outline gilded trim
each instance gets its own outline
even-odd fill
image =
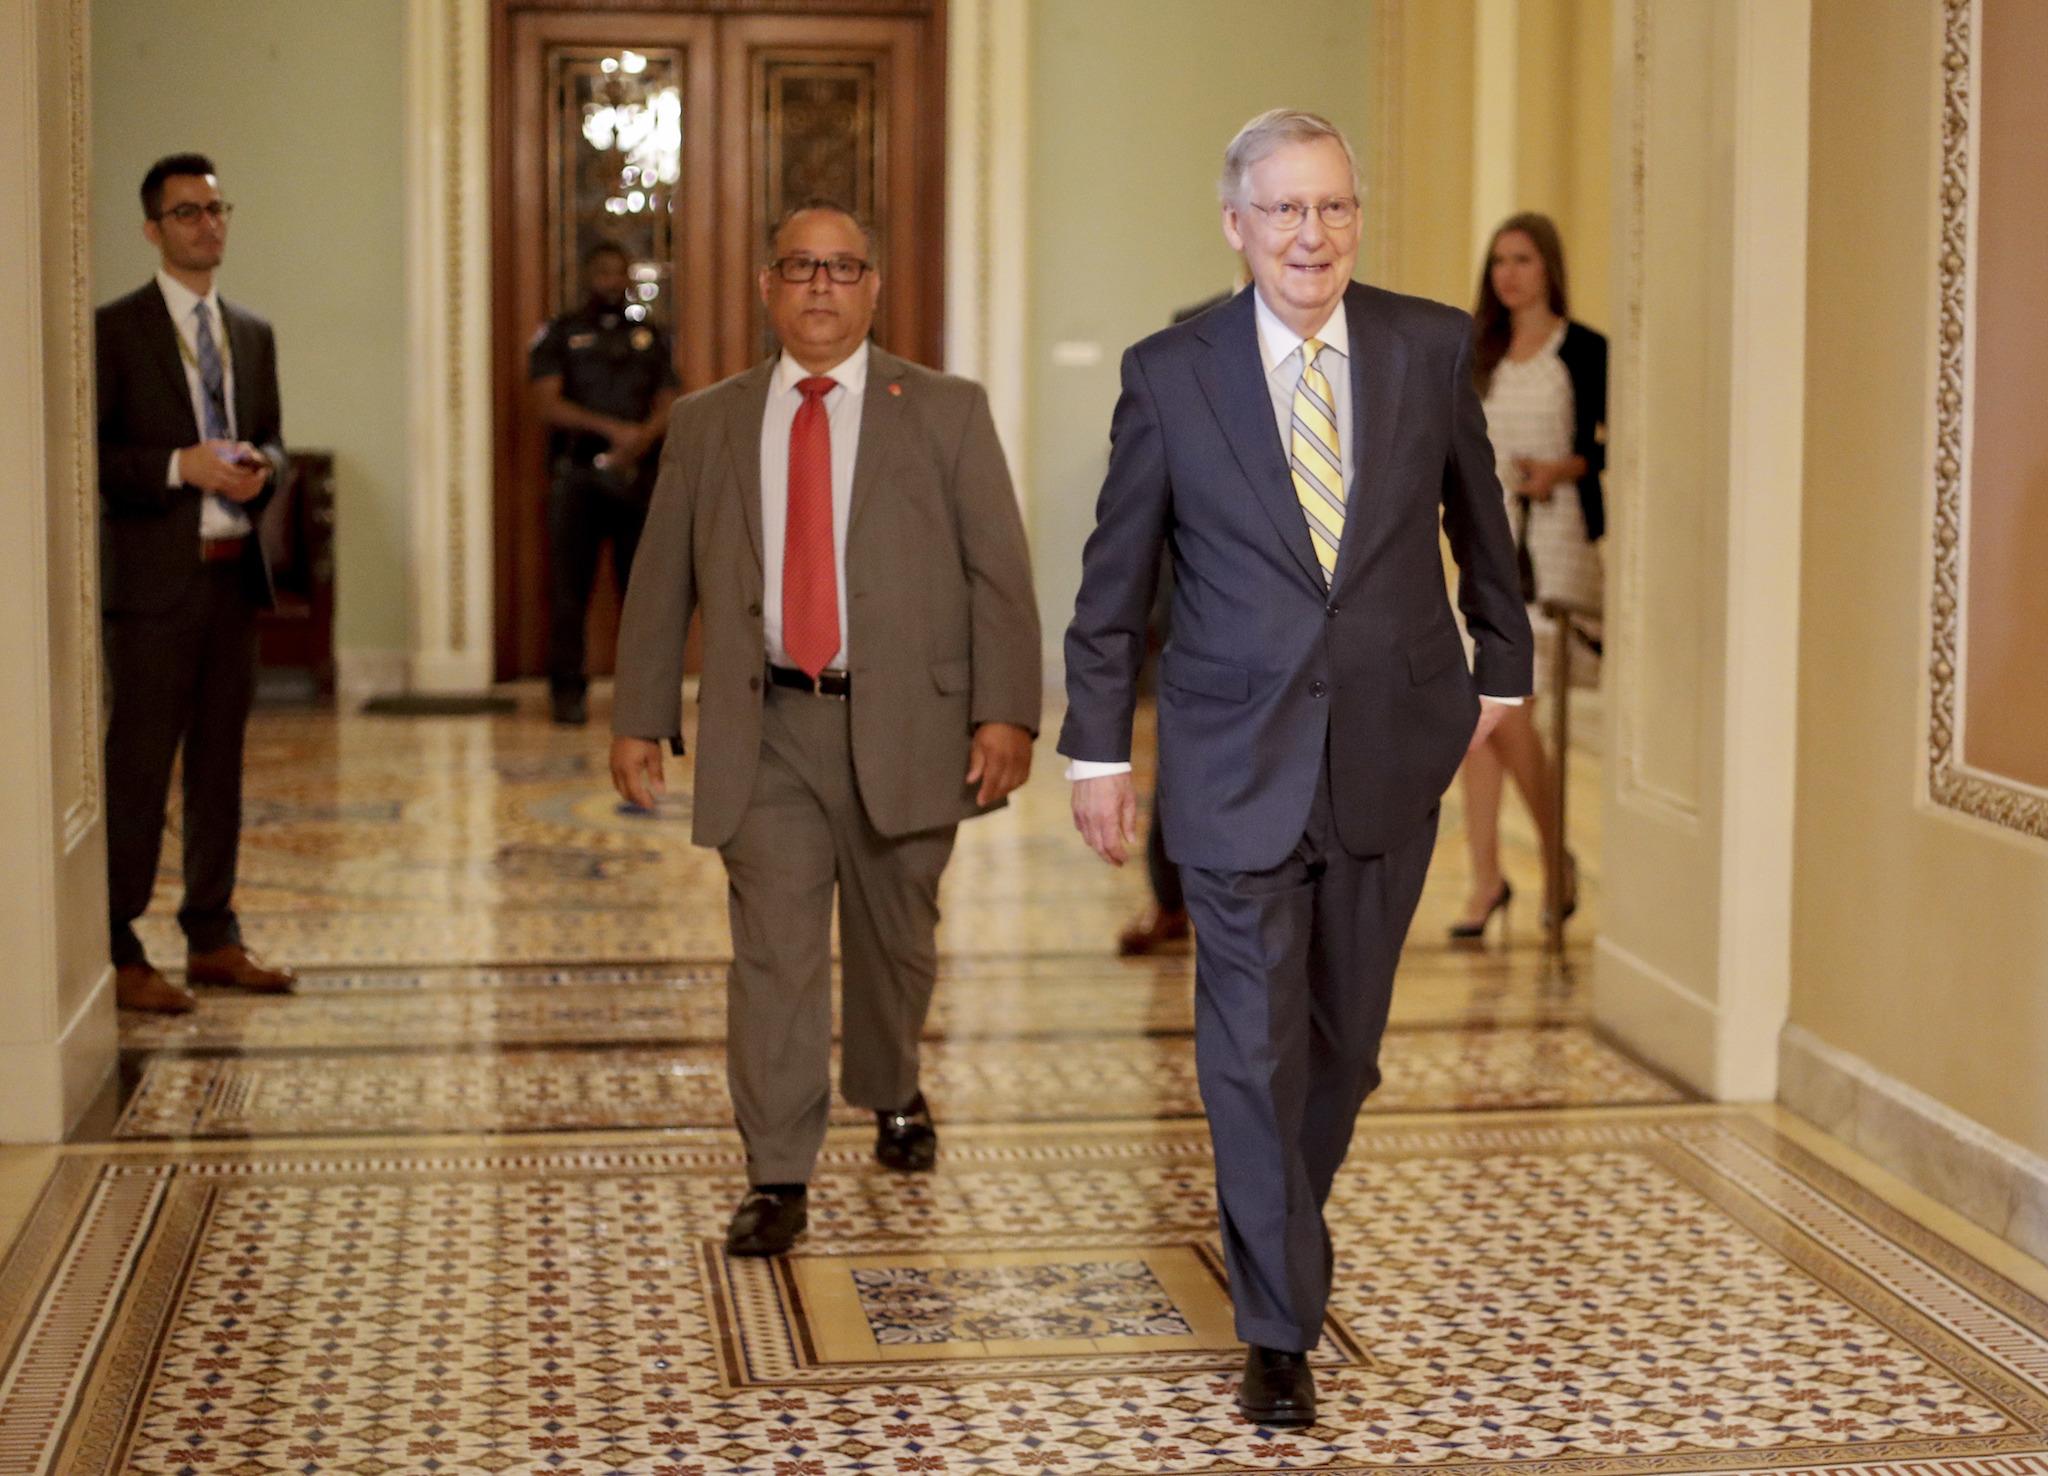
[[[1972,401],[1968,364],[1973,342],[1974,292],[1973,192],[1977,175],[1972,125],[1978,67],[1979,0],[1944,0],[1942,150],[1939,190],[1938,313],[1932,541],[1933,574],[1930,610],[1928,795],[1935,804],[2034,837],[2048,839],[2048,799],[2034,789],[1966,766],[1959,747],[1959,697],[1963,650],[1964,526],[1971,480],[1966,432]]]
[[[447,437],[446,649],[458,654],[468,647],[468,607],[466,487],[467,445],[465,363],[464,150],[467,116],[464,99],[466,33],[464,23],[465,0],[445,0],[445,96],[443,113],[444,177],[444,267],[445,389]]]
[[[95,354],[89,284],[91,279],[89,57],[90,0],[71,0],[68,31],[67,117],[71,208],[68,230],[69,264],[72,501],[76,520],[77,566],[75,577],[79,640],[75,684],[80,748],[77,799],[62,818],[62,846],[67,854],[101,817],[103,796],[102,693],[99,592],[99,510],[95,389],[91,366]]]

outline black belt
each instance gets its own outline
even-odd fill
[[[772,685],[846,701],[850,696],[851,677],[848,671],[827,668],[821,671],[815,681],[801,669],[778,666],[771,663],[766,668],[768,680]]]

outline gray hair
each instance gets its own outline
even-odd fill
[[[1246,123],[1227,146],[1218,185],[1219,199],[1226,205],[1239,206],[1246,202],[1246,182],[1249,169],[1287,144],[1310,143],[1321,138],[1334,139],[1345,153],[1355,192],[1359,189],[1359,173],[1355,153],[1345,134],[1326,118],[1308,111],[1282,108],[1265,111]]]

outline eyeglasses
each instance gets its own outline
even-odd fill
[[[203,215],[218,224],[226,222],[235,208],[230,202],[214,201],[204,204],[184,203],[160,212],[152,218],[160,221],[167,217],[184,226],[194,225]]]
[[[804,284],[813,281],[819,269],[824,268],[831,283],[846,285],[857,284],[872,267],[866,260],[849,256],[817,258],[806,255],[794,255],[778,258],[769,264],[783,281],[793,284]]]
[[[1281,201],[1269,206],[1248,202],[1267,217],[1270,224],[1277,230],[1290,233],[1301,229],[1312,209],[1328,230],[1342,230],[1351,226],[1357,218],[1359,203],[1355,198],[1343,197],[1324,201],[1312,207],[1295,201]]]

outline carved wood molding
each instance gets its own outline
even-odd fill
[[[1939,189],[1937,372],[1935,377],[1932,548],[1929,658],[1928,794],[1933,803],[2033,837],[2048,839],[2048,795],[1964,764],[1960,748],[1959,709],[1964,654],[1963,595],[1966,570],[1963,537],[1970,487],[1967,428],[1973,401],[1969,361],[1974,341],[1974,243],[1971,236],[1977,175],[1974,141],[1980,14],[1976,0],[1944,0],[1942,141]]]
[[[79,668],[73,675],[80,745],[77,798],[62,817],[60,843],[68,854],[100,819],[103,798],[102,695],[98,557],[100,513],[97,480],[97,453],[92,306],[88,295],[91,276],[89,59],[90,0],[70,0],[67,30],[67,158],[71,205],[68,223],[72,503],[76,526],[75,592],[79,635]]]
[[[760,14],[795,13],[840,15],[927,16],[937,11],[944,0],[577,0],[576,9],[594,12],[619,11],[657,13],[755,15]],[[501,15],[525,11],[559,11],[565,8],[561,0],[494,0]]]

